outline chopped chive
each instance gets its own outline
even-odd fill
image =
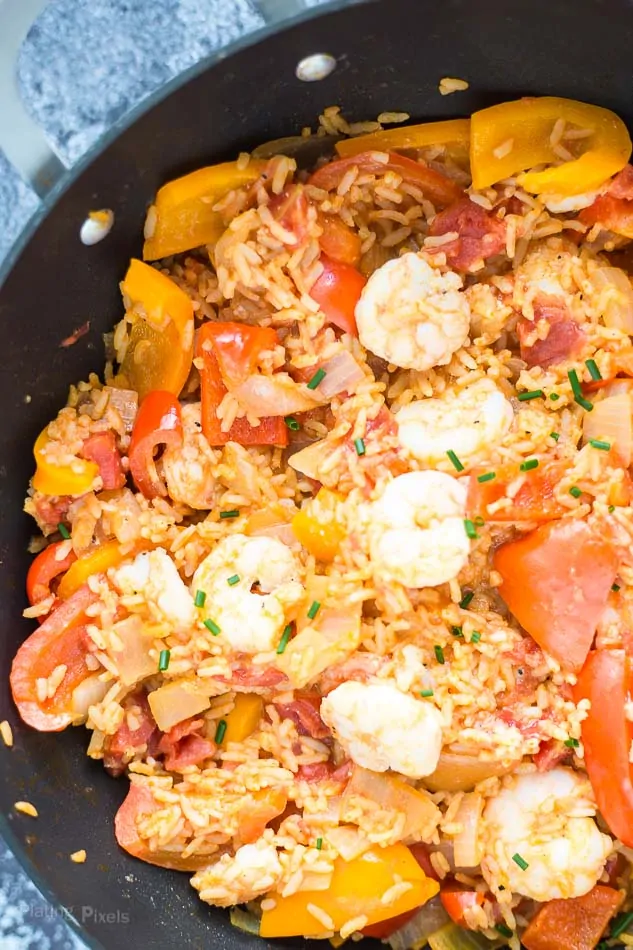
[[[616,592],[620,591],[621,587],[616,583],[614,583],[611,587],[611,591]]]
[[[445,662],[445,658],[443,650],[441,645],[435,645],[434,650],[435,656],[438,662],[443,666]]]
[[[484,518],[480,516],[476,516],[478,517],[475,517],[474,522],[475,526],[479,527],[483,527],[485,524]]]
[[[217,745],[221,744],[225,736],[227,729],[227,723],[225,719],[220,719],[217,725],[214,740]]]
[[[298,431],[301,427],[300,423],[293,416],[289,415],[284,417],[284,421],[287,427],[292,431]]]
[[[194,603],[196,607],[200,608],[204,606],[206,599],[206,592],[202,590],[197,590],[195,596]]]
[[[543,390],[539,389],[538,390],[530,391],[519,393],[517,397],[519,401],[527,401],[544,396]]]
[[[451,632],[453,636],[458,638],[462,637],[463,639],[463,630],[461,626],[452,626],[451,628]]]
[[[429,698],[433,697],[434,693],[435,692],[431,689],[425,689],[420,691],[420,696],[423,698]]]
[[[552,438],[555,442],[559,442],[560,434],[557,432],[551,432],[550,434],[550,438]]]
[[[549,399],[552,401],[558,401],[560,398],[560,394],[554,392],[549,394]]]
[[[575,498],[579,498],[582,494],[582,490],[577,486],[572,486],[569,490],[569,494],[573,496]]]
[[[594,448],[599,450],[608,451],[611,449],[611,443],[604,441],[596,439],[590,439],[589,444]]]
[[[574,398],[576,403],[589,412],[593,410],[593,404],[580,395],[576,395]]]
[[[165,649],[160,652],[159,658],[158,671],[163,672],[167,670],[169,666],[170,662],[170,649]]]
[[[597,381],[602,379],[600,371],[594,359],[588,359],[584,362],[593,380]]]
[[[354,447],[358,456],[363,456],[366,451],[364,440],[362,438],[358,438],[354,440]]]
[[[610,937],[615,938],[619,936],[628,928],[630,923],[633,922],[633,912],[629,912],[618,915],[611,926]]]
[[[578,739],[573,738],[568,738],[568,739],[564,741],[564,745],[569,748],[578,748],[580,744]]]
[[[240,579],[239,575],[235,574],[228,578],[227,582],[229,586],[234,586],[238,583]]]
[[[471,636],[471,638],[470,642],[473,643],[479,643],[481,639],[481,633],[477,631],[474,631]]]
[[[480,483],[484,483],[493,480],[496,476],[496,472],[490,472],[477,476],[477,481]]]
[[[539,459],[529,459],[519,464],[520,471],[524,472],[529,471],[535,469],[539,466]]]
[[[224,511],[220,512],[220,519],[230,519],[239,517],[240,513],[238,509],[231,509],[233,510]]]
[[[318,837],[316,841],[316,847],[317,851],[322,849],[323,841],[322,837]]]
[[[462,599],[459,604],[460,609],[467,610],[474,597],[474,591],[467,591],[464,595]]]
[[[326,371],[321,368],[319,368],[312,377],[307,384],[307,388],[311,390],[315,390],[326,376]]]
[[[64,540],[69,540],[71,536],[70,533],[64,524],[60,522],[57,527],[60,534]]]
[[[470,539],[474,539],[478,538],[474,522],[469,519],[464,519],[464,527],[467,535]]]
[[[569,370],[568,375],[569,380],[574,396],[582,396],[582,387],[577,374],[576,370],[572,369],[573,370]]]
[[[316,601],[313,601],[308,611],[307,615],[309,619],[314,619],[316,616],[321,606],[320,602]]]
[[[292,625],[288,624],[285,628],[278,646],[276,651],[278,655],[283,654],[286,648],[290,638],[292,631]]]
[[[615,506],[613,505],[609,505],[608,508],[608,513],[613,513],[615,510]]]
[[[529,866],[528,862],[523,859],[520,854],[516,853],[512,857],[512,859],[518,866],[522,870],[527,870]]]
[[[449,459],[453,465],[457,472],[461,472],[465,469],[463,465],[453,450],[448,450],[446,453]]]
[[[495,925],[495,930],[501,935],[506,938],[510,938],[513,936],[513,932],[507,925],[503,923],[498,923],[500,924]]]
[[[215,637],[221,633],[221,628],[212,619],[208,619],[204,621],[204,625]]]

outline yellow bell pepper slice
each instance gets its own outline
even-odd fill
[[[597,106],[562,98],[542,97],[506,102],[474,113],[471,118],[471,169],[474,188],[481,189],[540,164],[556,164],[553,168],[520,174],[517,182],[530,193],[570,196],[596,190],[627,164],[632,148],[630,136],[622,120],[611,111]],[[561,141],[562,145],[578,157],[563,162],[550,142],[555,123],[561,119],[575,131],[590,131],[585,137]]]
[[[339,500],[339,496],[325,488],[321,488],[313,501],[306,504],[292,519],[291,526],[294,535],[304,548],[318,560],[329,564],[337,554],[342,540],[345,535],[345,529],[336,519],[336,505]]]
[[[243,693],[238,693],[235,698],[235,706],[225,718],[227,727],[219,747],[226,749],[228,742],[241,742],[250,736],[256,729],[261,719],[263,708],[263,698],[257,694]]]
[[[439,885],[425,875],[407,847],[400,843],[383,848],[374,846],[362,855],[350,861],[345,861],[340,857],[336,860],[329,890],[298,892],[285,898],[276,893],[268,895],[275,900],[275,907],[262,913],[260,936],[266,938],[297,936],[311,937],[323,933],[326,928],[308,911],[308,905],[313,904],[330,916],[336,932],[349,920],[362,916],[367,918],[366,926],[391,918],[423,905],[439,892]],[[390,904],[382,904],[382,896],[398,881],[408,882],[413,886]]]
[[[110,568],[118,566],[124,559],[133,557],[144,550],[148,550],[155,546],[149,541],[139,541],[130,552],[122,553],[120,542],[113,540],[103,543],[78,558],[65,573],[58,587],[58,595],[62,600],[66,600],[92,576],[104,573]]]
[[[68,495],[79,496],[91,490],[94,480],[99,474],[99,467],[95,462],[77,458],[69,465],[58,465],[51,462],[48,458],[45,451],[50,441],[46,428],[39,435],[34,445],[34,455],[37,466],[36,471],[32,479],[32,485],[34,489],[47,495],[56,496]]]
[[[141,399],[153,390],[164,390],[178,396],[188,377],[193,359],[194,327],[193,303],[187,294],[171,279],[154,268],[136,259],[132,259],[122,285],[122,293],[129,299],[132,311],[137,313],[137,319],[132,327],[129,344],[117,378],[117,384],[137,391]]]
[[[146,233],[151,232],[144,243],[143,260],[155,260],[217,241],[226,227],[219,212],[213,210],[214,205],[233,190],[253,183],[262,173],[267,163],[263,161],[251,160],[245,168],[238,168],[236,162],[229,162],[201,169],[165,184],[158,192],[154,204],[148,214]]]
[[[387,129],[377,132],[342,140],[336,144],[336,150],[342,158],[373,150],[386,151],[405,149],[417,149],[437,145],[445,145],[450,152],[467,158],[470,140],[470,119],[455,119]]]

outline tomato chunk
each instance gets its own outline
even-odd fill
[[[503,580],[499,593],[524,629],[567,670],[578,671],[582,667],[591,646],[598,622],[606,606],[610,590],[618,571],[619,560],[612,544],[600,537],[583,521],[563,520],[543,525],[518,540],[501,545],[494,555],[493,563]]]
[[[585,752],[585,763],[599,809],[612,832],[629,847],[633,847],[633,775],[629,755],[633,733],[633,724],[625,717],[625,705],[633,694],[633,661],[621,650],[601,650],[590,653],[574,688],[574,700],[578,702],[585,698],[592,704],[587,717],[582,724],[582,736]]]
[[[355,309],[367,279],[356,268],[322,254],[320,260],[324,268],[322,273],[311,288],[310,295],[319,305],[327,320],[345,332],[357,336]]]
[[[359,262],[361,255],[361,241],[360,236],[343,222],[338,216],[319,212],[317,220],[322,230],[319,242],[322,251],[330,259],[356,267]]]
[[[528,950],[594,950],[606,928],[609,921],[621,906],[623,895],[612,888],[602,885],[596,885],[590,892],[580,897],[563,900],[553,900],[542,906],[528,926],[522,937],[522,945]]]
[[[176,397],[165,391],[155,391],[148,394],[139,407],[132,433],[129,450],[130,471],[137,487],[145,497],[149,499],[167,495],[167,490],[156,469],[154,454],[159,447],[181,445],[183,440],[182,419],[180,405]]]
[[[518,464],[510,463],[497,466],[493,469],[486,467],[479,467],[471,473],[468,490],[467,505],[469,517],[482,517],[485,521],[500,522],[543,522],[558,519],[568,510],[553,497],[555,489],[568,467],[567,463],[561,460],[547,463],[526,472],[521,472]],[[517,478],[521,478],[521,488],[509,498],[508,489]],[[503,498],[507,498],[509,503],[502,507],[490,511],[489,507]],[[478,479],[493,472],[495,477],[482,482]]]

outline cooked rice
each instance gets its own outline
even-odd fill
[[[443,77],[440,81],[438,89],[441,95],[445,96],[460,91],[466,91],[469,87],[469,83],[462,79],[457,78]]]
[[[70,860],[74,863],[79,864],[84,864],[87,858],[87,853],[85,849],[82,849],[75,852],[70,855]]]
[[[10,724],[7,720],[3,720],[5,721],[0,722],[0,735],[6,747],[10,748],[13,746],[14,742],[13,732]]]
[[[18,801],[14,803],[14,809],[18,812],[34,818],[38,818],[38,812],[35,806],[31,803],[27,801]]]

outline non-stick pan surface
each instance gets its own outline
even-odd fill
[[[12,656],[33,625],[21,619],[30,522],[20,509],[33,464],[30,449],[37,433],[64,401],[69,383],[103,367],[102,335],[120,316],[119,283],[130,255],[140,253],[143,212],[155,191],[165,180],[314,123],[325,106],[338,102],[352,118],[371,118],[384,110],[405,110],[418,119],[462,116],[491,103],[528,94],[567,96],[608,106],[633,125],[633,4],[624,0],[383,0],[344,7],[240,45],[231,55],[215,56],[183,77],[78,170],[32,229],[0,292],[0,718],[14,723],[15,748],[1,753],[0,827],[31,875],[52,899],[72,911],[85,939],[108,950],[149,950],[256,947],[258,941],[230,928],[227,913],[204,906],[190,889],[187,875],[163,871],[135,861],[116,847],[112,819],[128,783],[109,778],[100,766],[85,758],[86,732],[74,728],[61,735],[42,735],[20,726],[9,692],[8,675]],[[117,222],[108,239],[90,249],[81,245],[77,232],[89,209],[113,208]],[[339,66],[327,80],[307,84],[294,78],[299,59],[316,51],[334,54]],[[470,82],[469,91],[442,98],[437,87],[442,76],[463,77]],[[90,319],[91,333],[70,349],[59,349],[60,340]],[[41,815],[36,822],[11,810],[18,798],[35,802]],[[67,855],[83,847],[89,854],[85,865],[72,865]]]

